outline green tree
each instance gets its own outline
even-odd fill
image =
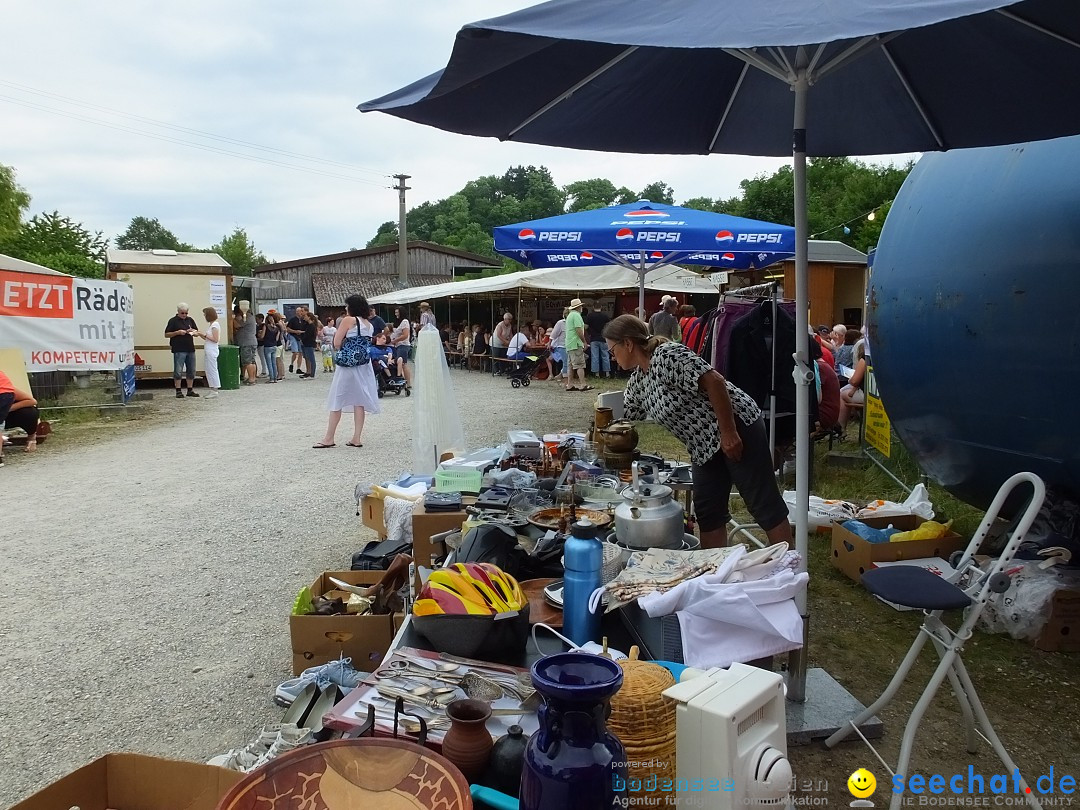
[[[0,245],[0,251],[21,259],[43,265],[59,271],[86,277],[103,278],[105,270],[105,252],[107,241],[100,232],[92,233],[80,224],[56,212],[34,215],[20,230],[16,235]]]
[[[14,168],[0,164],[0,242],[10,239],[17,234],[22,225],[22,218],[29,206],[31,197],[16,181]]]
[[[230,235],[223,236],[219,242],[209,248],[209,252],[216,253],[226,260],[230,264],[234,275],[250,276],[252,268],[271,263],[264,254],[255,247],[243,228],[237,226]]]
[[[609,180],[602,178],[595,178],[587,180],[577,181],[564,187],[563,191],[568,201],[567,212],[575,212],[595,209],[617,204],[632,202],[637,198],[631,190],[625,187],[617,187]]]
[[[365,248],[371,248],[385,246],[398,243],[398,223],[391,221],[387,221],[379,226],[374,237],[366,243]]]
[[[173,232],[163,226],[157,218],[151,218],[136,216],[131,221],[126,231],[116,237],[115,243],[118,248],[128,250],[145,250],[164,249],[185,252],[194,250],[193,246],[180,241]]]
[[[661,181],[656,181],[646,186],[641,192],[637,199],[648,200],[655,203],[670,204],[674,204],[674,190],[667,184]]]

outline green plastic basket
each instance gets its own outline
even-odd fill
[[[439,492],[479,492],[482,481],[482,473],[476,470],[437,470],[435,476],[435,489]]]

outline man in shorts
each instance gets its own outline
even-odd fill
[[[183,398],[185,386],[187,387],[187,396],[192,397],[200,396],[194,390],[195,366],[195,351],[193,335],[199,332],[196,322],[189,315],[189,305],[181,302],[177,306],[177,314],[169,320],[165,328],[164,336],[169,338],[171,351],[173,355],[173,378],[176,398]]]
[[[566,391],[573,391],[591,390],[592,386],[587,385],[585,373],[586,363],[585,357],[586,335],[585,326],[581,311],[584,302],[580,299],[575,298],[570,302],[566,323],[565,345],[567,357],[568,373]],[[574,384],[575,376],[580,381],[578,385]]]

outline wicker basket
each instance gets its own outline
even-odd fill
[[[676,776],[676,708],[674,702],[663,697],[662,692],[676,682],[669,670],[657,664],[635,660],[636,649],[631,651],[632,659],[618,661],[624,672],[623,686],[612,699],[608,726],[624,745],[629,765],[627,772],[628,779],[641,781],[642,787],[653,774],[657,777],[657,788],[648,792],[644,787],[633,793],[634,797],[650,797],[649,806],[675,806],[674,789],[660,790],[663,780],[670,779],[673,786]]]

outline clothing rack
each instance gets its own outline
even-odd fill
[[[777,334],[778,282],[773,281],[720,293],[720,307],[729,298],[751,298],[771,301],[772,315],[771,369],[769,399],[769,445],[770,459],[775,463],[776,405],[776,352]],[[754,545],[763,546],[762,542],[748,531],[755,523],[742,524],[732,519],[731,534],[744,534]]]

